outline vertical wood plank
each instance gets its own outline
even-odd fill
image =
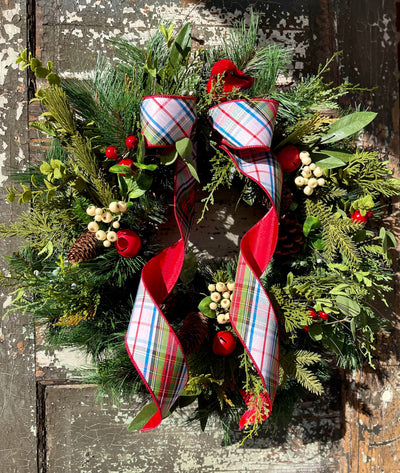
[[[3,320],[2,316],[4,312],[3,304],[8,304],[7,290],[3,286],[0,290],[0,418],[0,470],[4,473],[36,473],[36,415],[34,365],[34,341],[31,319],[27,317],[11,316]],[[27,104],[26,81],[15,63],[18,53],[26,47],[26,3],[21,0],[0,0],[0,187],[0,216],[1,222],[9,223],[20,210],[17,203],[7,203],[5,186],[9,184],[7,177],[12,167],[24,166],[27,161]],[[0,254],[11,254],[18,242],[0,241]],[[2,258],[0,267],[3,272],[6,268],[6,262]]]

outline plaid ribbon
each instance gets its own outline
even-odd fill
[[[271,142],[274,122],[279,104],[273,100],[261,99],[252,101],[243,100],[224,102],[210,109],[209,113],[214,127],[222,136],[222,149],[226,151],[239,171],[260,185],[269,198],[271,206],[265,216],[243,236],[240,245],[240,251],[232,303],[230,310],[230,318],[232,326],[252,360],[263,382],[269,397],[270,409],[272,406],[277,387],[279,374],[279,349],[277,320],[271,303],[259,279],[271,260],[276,246],[278,235],[278,219],[282,182],[282,173],[278,163],[271,153],[269,147]]]
[[[144,97],[141,107],[140,115],[142,128],[142,132],[146,139],[147,146],[152,147],[162,147],[174,145],[176,141],[185,138],[190,138],[196,121],[195,101],[195,97],[187,97],[160,95],[153,95],[155,96]]]
[[[125,341],[127,350],[131,360],[148,389],[157,407],[157,412],[141,430],[145,431],[157,427],[165,416],[184,388],[188,380],[188,371],[184,355],[176,335],[160,309],[160,305],[172,290],[179,276],[181,270],[194,212],[195,194],[195,181],[186,164],[179,158],[176,163],[174,200],[175,216],[180,234],[180,239],[150,260],[143,269]],[[151,146],[169,146],[191,131],[196,119],[194,111],[194,98],[156,96],[144,98],[141,114],[144,119],[142,131]],[[160,119],[159,127],[155,122]],[[185,104],[186,100],[190,105]]]

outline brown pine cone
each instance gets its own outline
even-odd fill
[[[280,223],[278,241],[276,249],[274,254],[286,256],[285,255],[295,254],[300,251],[304,241],[303,229],[301,225],[293,216],[288,213],[281,218]]]
[[[75,242],[70,249],[68,253],[68,259],[71,264],[79,262],[86,262],[98,255],[99,249],[97,245],[97,240],[94,232],[91,232],[87,229]]]
[[[209,328],[208,323],[209,321],[207,317],[200,312],[190,312],[185,318],[182,326],[177,335],[185,355],[189,355],[197,351],[207,337]]]

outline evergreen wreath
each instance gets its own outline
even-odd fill
[[[400,183],[374,150],[357,149],[354,137],[376,117],[374,112],[342,110],[337,99],[357,88],[346,82],[337,87],[323,81],[332,57],[317,73],[285,86],[276,86],[279,75],[284,74],[291,54],[279,46],[258,47],[258,16],[253,14],[249,26],[240,21],[219,47],[191,50],[190,23],[175,32],[173,25],[160,25],[143,50],[122,40],[112,42],[118,61],[111,63],[100,55],[90,80],[63,79],[25,49],[16,61],[47,83],[35,93],[45,112],[32,126],[52,139],[49,147],[28,169],[12,175],[15,183],[8,191],[8,200],[31,206],[12,223],[0,225],[0,237],[22,237],[26,243],[8,259],[9,273],[0,275],[1,284],[11,287],[12,302],[7,310],[32,314],[36,322],[47,327],[46,341],[51,347],[77,346],[92,357],[94,368],[83,375],[116,401],[144,388],[126,350],[124,341],[143,266],[162,250],[156,236],[160,228],[170,217],[174,190],[174,164],[180,159],[205,191],[200,221],[213,203],[217,189],[239,188],[241,205],[270,207],[259,187],[233,165],[232,160],[218,147],[218,140],[209,123],[208,110],[216,104],[239,100],[247,103],[253,97],[277,100],[279,107],[271,149],[284,172],[279,233],[274,256],[260,279],[273,304],[279,326],[280,365],[278,389],[270,420],[266,422],[272,407],[260,375],[230,324],[230,308],[235,287],[237,261],[225,258],[206,264],[187,252],[178,282],[160,308],[176,334],[186,357],[190,379],[169,411],[197,402],[192,419],[198,419],[203,430],[211,413],[220,416],[228,434],[239,425],[247,439],[274,421],[281,426],[283,412],[287,415],[306,390],[321,396],[333,362],[346,369],[357,369],[366,361],[373,367],[374,344],[377,333],[385,328],[385,318],[375,312],[374,302],[385,303],[392,279],[390,248],[397,244],[392,233],[383,227],[383,218],[390,210],[390,198],[399,194]],[[166,148],[149,147],[141,131],[140,115],[143,98],[157,94],[196,97],[197,120],[195,133]],[[129,429],[141,429],[155,413],[153,401],[136,416]],[[202,158],[197,169],[193,157],[193,142]]]

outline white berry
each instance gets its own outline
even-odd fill
[[[317,178],[322,176],[323,175],[323,171],[320,167],[316,167],[314,171],[313,172],[314,176],[317,177]]]
[[[109,248],[111,246],[111,242],[108,240],[104,240],[103,242],[103,246],[107,248]]]
[[[102,215],[97,214],[94,216],[94,220],[97,222],[101,222],[102,220]]]
[[[317,181],[319,186],[324,186],[325,184],[325,179],[321,177],[322,178],[318,178]]]
[[[114,221],[116,222],[113,222],[112,227],[116,229],[120,228],[120,223],[118,221]]]
[[[229,322],[229,313],[225,314],[219,314],[217,317],[217,322],[220,324],[225,324]]]
[[[229,299],[230,297],[230,292],[228,291],[224,292],[222,295],[223,299]]]
[[[96,233],[96,238],[101,241],[102,241],[106,240],[107,236],[105,231],[101,230],[98,230]]]
[[[218,282],[216,285],[216,289],[217,291],[222,293],[222,292],[226,291],[226,285],[222,282]]]
[[[88,229],[89,231],[94,233],[98,231],[99,229],[99,225],[95,222],[90,222],[88,225]]]
[[[317,179],[315,178],[310,178],[308,181],[308,186],[312,188],[316,188],[318,185]]]
[[[229,291],[233,291],[235,284],[233,281],[231,281],[227,283],[227,287]]]
[[[315,163],[311,163],[310,165],[309,163],[309,168],[313,171],[315,170],[317,166],[316,165]]]
[[[311,187],[307,185],[303,190],[304,194],[308,196],[310,196],[313,192],[313,188],[311,188]]]
[[[228,309],[230,307],[231,303],[229,299],[223,299],[221,302],[221,307],[224,309]]]
[[[126,212],[127,208],[127,203],[123,201],[119,201],[118,203],[118,207],[120,212]]]
[[[215,302],[212,302],[209,304],[209,308],[212,310],[216,310],[218,306],[217,305]]]
[[[213,302],[219,302],[221,299],[221,294],[218,292],[213,292],[210,297]]]
[[[103,213],[103,209],[101,208],[95,208],[95,215],[102,215]]]
[[[109,231],[107,234],[107,240],[111,242],[115,242],[116,241],[118,237],[117,238],[117,233],[113,231]]]
[[[311,175],[311,171],[309,167],[310,166],[304,166],[303,171],[302,169],[301,175],[306,178],[309,178]]]
[[[295,184],[300,187],[304,185],[304,178],[301,176],[297,176],[295,179]]]
[[[109,223],[113,220],[113,216],[112,216],[111,212],[106,211],[108,212],[103,213],[102,217],[102,221],[105,223]]]
[[[91,216],[94,216],[95,214],[96,207],[93,205],[92,205],[87,208],[86,213]]]
[[[211,292],[215,292],[216,288],[214,284],[209,284],[208,286],[208,290]]]
[[[114,213],[118,213],[120,211],[119,208],[118,202],[111,202],[109,205],[109,210]]]

